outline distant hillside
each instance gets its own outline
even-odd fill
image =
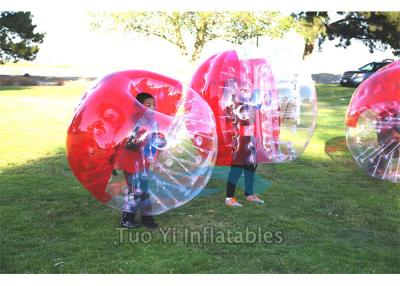
[[[60,86],[74,82],[81,81],[92,81],[97,78],[91,77],[61,77],[39,76],[30,76],[29,74],[21,75],[0,75],[0,86]]]
[[[0,75],[0,86],[60,86],[78,81],[92,81],[96,79],[96,77],[78,77],[44,76],[32,76],[27,74],[25,75]],[[313,74],[312,77],[315,83],[322,84],[335,84],[339,83],[340,75],[336,75],[327,73],[321,73],[317,74]]]
[[[321,73],[317,74],[313,74],[312,77],[315,83],[324,84],[335,84],[339,83],[341,75],[337,75],[328,73]]]

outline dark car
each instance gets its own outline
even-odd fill
[[[348,71],[344,72],[340,79],[340,85],[343,86],[351,86],[356,87],[378,70],[388,64],[393,62],[394,60],[389,59],[381,62],[372,62],[365,65],[359,68],[358,70],[354,71]]]

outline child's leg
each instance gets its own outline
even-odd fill
[[[376,169],[382,173],[386,172],[387,166],[388,168],[389,160],[386,158],[392,157],[392,159],[398,158],[399,152],[400,152],[399,145],[400,147],[400,142],[395,141],[391,141],[383,148],[385,148],[381,155],[377,157],[379,161],[379,163]]]
[[[226,197],[230,198],[234,197],[235,190],[237,183],[238,182],[243,171],[243,166],[239,165],[232,165],[230,169],[230,174],[229,172],[228,179],[226,193]]]
[[[124,175],[127,186],[130,192],[134,191],[133,190],[133,180],[134,174],[132,173],[130,173],[126,171],[124,171]]]
[[[253,190],[254,182],[254,178],[257,165],[249,165],[244,168],[245,186],[245,195],[248,196],[253,195],[254,193],[254,188]]]
[[[140,179],[140,185],[142,192],[142,194],[140,198],[140,209],[142,217],[142,221],[143,225],[149,228],[155,228],[159,225],[154,221],[151,211],[152,213],[152,206],[149,192],[148,187],[148,180],[142,179]]]
[[[142,194],[140,198],[140,210],[142,215],[146,216],[150,216],[151,214],[152,207],[150,197],[150,195],[148,191],[148,180],[146,180],[140,179],[140,187],[142,191]]]
[[[264,201],[259,198],[254,192],[253,185],[254,187],[254,181],[255,171],[257,167],[257,165],[247,165],[244,171],[245,181],[245,194],[247,201],[254,203],[260,204],[264,204]]]
[[[120,221],[120,225],[127,228],[135,228],[139,226],[140,225],[135,222],[136,204],[133,197],[133,178],[134,174],[124,171],[124,174],[127,185],[127,191],[125,195],[125,203],[123,207],[123,211],[122,216]]]
[[[133,192],[135,187],[134,184],[134,174],[124,171],[124,174],[127,185],[127,189],[128,189],[127,193],[125,195],[125,203],[123,207],[123,211],[129,213],[135,214],[137,210],[136,207],[133,196]]]

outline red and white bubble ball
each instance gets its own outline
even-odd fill
[[[190,86],[206,100],[212,108],[215,118],[218,137],[218,148],[217,165],[239,165],[263,163],[278,163],[291,161],[299,157],[308,145],[315,127],[317,108],[317,96],[311,76],[298,67],[294,69],[290,68],[283,63],[278,73],[272,68],[267,58],[262,56],[249,54],[243,55],[234,50],[219,53],[212,56],[201,64],[192,78]]]
[[[400,60],[384,67],[373,75],[359,86],[354,93],[346,114],[346,138],[348,147],[359,166],[369,175],[376,178],[391,181],[396,183],[400,183]]]
[[[86,93],[76,111],[68,130],[67,143],[67,157],[73,173],[86,189],[91,192],[96,199],[114,208],[125,210],[129,208],[147,215],[156,215],[185,204],[201,192],[210,178],[217,154],[217,137],[212,110],[204,99],[191,89],[184,89],[179,81],[152,72],[137,70],[130,70],[111,74],[103,78],[90,90]],[[154,108],[148,108],[135,98],[141,93],[151,94],[154,100]],[[130,139],[136,142],[135,148],[128,148]]]

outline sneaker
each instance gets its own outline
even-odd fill
[[[120,222],[120,224],[122,227],[129,228],[136,228],[140,226],[140,224],[136,223],[135,220],[135,214],[133,213],[123,212]]]
[[[157,227],[158,225],[154,220],[152,216],[143,216],[142,214],[142,222],[143,226],[146,226],[148,228],[153,229]]]
[[[255,195],[250,195],[246,197],[247,201],[252,202],[259,204],[264,204],[264,201],[260,199],[257,195],[253,194]]]
[[[230,198],[226,198],[225,201],[225,205],[233,207],[238,207],[243,206],[237,201],[238,200],[234,197]]]

